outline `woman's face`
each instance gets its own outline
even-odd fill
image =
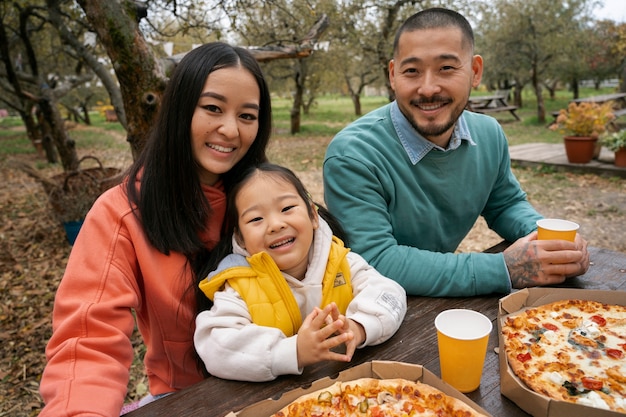
[[[193,115],[191,125],[192,154],[197,165],[199,178],[203,184],[214,185],[222,174],[227,173],[238,162],[243,158],[256,138],[259,126],[260,96],[260,89],[253,75],[243,67],[228,67],[211,72],[207,78]]]
[[[313,241],[314,231],[318,226],[317,213],[313,210],[313,219],[309,214],[309,204],[302,199],[293,185],[284,179],[265,173],[257,173],[241,188],[236,197],[235,204],[238,215],[238,228],[237,235],[238,241],[251,255],[264,251],[270,255],[277,265],[279,269],[298,279],[303,279],[308,265],[308,254]]]

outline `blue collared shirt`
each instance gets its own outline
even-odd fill
[[[472,139],[465,119],[462,114],[456,122],[449,144],[447,148],[443,148],[431,142],[426,139],[416,131],[400,110],[396,101],[393,101],[390,111],[391,115],[391,119],[397,134],[410,160],[413,165],[417,164],[425,155],[433,149],[446,152],[455,150],[461,145],[461,141],[466,140],[473,146],[477,145]]]

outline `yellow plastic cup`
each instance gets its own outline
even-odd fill
[[[577,231],[579,228],[578,224],[567,220],[557,219],[541,219],[536,222],[539,240],[561,240],[574,241],[576,236]]]
[[[493,327],[488,317],[476,311],[464,309],[452,309],[441,312],[435,319],[435,325],[437,332],[441,377],[445,381],[461,392],[466,393],[474,391],[479,387],[482,374],[489,336]]]

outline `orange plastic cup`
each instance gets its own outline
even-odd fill
[[[482,374],[489,336],[493,327],[489,318],[476,311],[464,309],[452,309],[441,312],[435,319],[435,325],[437,332],[441,377],[445,381],[461,392],[466,393],[476,390],[479,386]]]
[[[574,241],[576,236],[577,231],[579,228],[578,224],[567,220],[557,219],[541,219],[536,222],[539,240],[561,240]]]

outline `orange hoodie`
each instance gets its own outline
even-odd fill
[[[47,363],[40,385],[40,392],[46,405],[39,416],[118,416],[123,405],[129,380],[129,368],[135,355],[130,339],[135,324],[134,311],[146,348],[144,362],[149,381],[150,393],[156,395],[181,389],[202,380],[193,352],[194,319],[196,314],[194,292],[183,293],[189,288],[192,274],[183,254],[171,252],[168,257],[156,250],[148,241],[139,222],[130,210],[124,186],[120,185],[109,190],[98,199],[87,216],[71,253],[65,273],[56,294],[53,315],[53,334],[46,348]],[[206,240],[210,249],[217,243],[225,211],[226,200],[222,186],[202,188],[214,211]]]

